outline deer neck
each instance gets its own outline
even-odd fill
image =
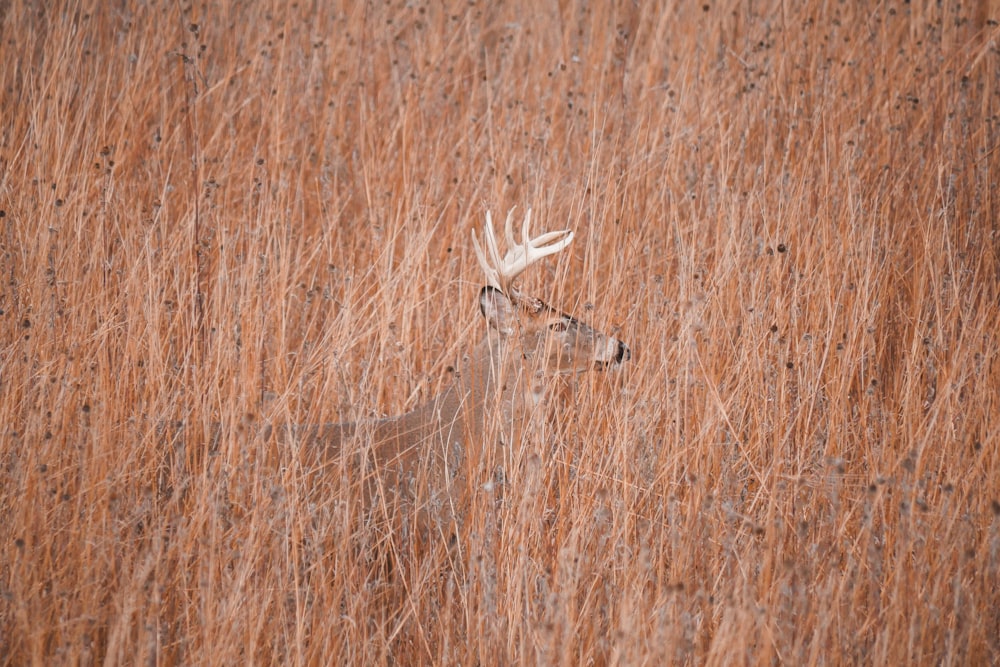
[[[460,361],[454,382],[439,395],[433,398],[402,418],[411,422],[421,422],[427,435],[475,447],[485,447],[489,438],[495,435],[505,442],[511,441],[524,418],[524,414],[540,402],[542,397],[542,383],[533,379],[518,346],[491,328],[481,341]]]

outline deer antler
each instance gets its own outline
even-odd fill
[[[501,260],[490,212],[486,212],[486,222],[484,230],[484,240],[492,262],[488,261],[486,256],[478,241],[475,230],[471,231],[475,251],[490,285],[510,296],[513,280],[532,264],[547,256],[563,250],[573,240],[574,234],[570,229],[545,233],[531,240],[529,236],[529,229],[531,210],[529,208],[522,224],[521,244],[515,243],[512,230],[512,219],[514,208],[507,215],[505,223],[505,238],[508,249],[506,254]]]

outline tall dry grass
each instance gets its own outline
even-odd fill
[[[1000,656],[1000,262],[998,258],[1000,92],[997,14],[987,6],[947,3],[534,3],[141,3],[66,2],[49,7],[16,1],[0,4],[0,274],[0,653],[4,664],[51,663],[712,664],[984,664]],[[350,467],[316,471],[296,452],[250,436],[257,421],[318,422],[402,413],[441,388],[455,359],[483,333],[475,299],[481,279],[468,238],[484,211],[533,206],[540,225],[577,230],[573,249],[525,279],[527,290],[631,343],[633,361],[619,374],[590,374],[559,390],[547,436],[520,443],[502,498],[483,488],[454,542],[407,539],[361,520]]]

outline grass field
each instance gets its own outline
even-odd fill
[[[310,3],[25,3],[0,1],[0,659],[1,664],[986,664],[1000,660],[1000,55],[1000,10],[957,2],[553,3],[428,2]],[[571,249],[524,277],[525,290],[629,343],[633,358],[616,373],[588,373],[554,387],[548,435],[522,441],[502,497],[474,494],[456,540],[407,539],[362,520],[350,466],[315,469],[296,451],[252,435],[257,422],[318,423],[403,413],[442,389],[457,358],[484,335],[476,297],[482,284],[469,230],[514,206],[533,209],[537,229],[574,229]]]

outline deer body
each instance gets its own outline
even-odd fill
[[[480,309],[489,327],[482,341],[460,362],[452,385],[409,413],[389,419],[322,425],[287,425],[276,429],[279,440],[290,440],[328,462],[352,455],[351,468],[361,477],[366,511],[387,513],[389,508],[404,506],[414,510],[423,525],[428,517],[435,523],[457,519],[467,494],[480,486],[469,482],[471,472],[488,481],[506,461],[506,447],[520,442],[523,434],[538,422],[547,385],[552,378],[620,364],[631,356],[625,344],[517,290],[512,280],[533,263],[566,247],[573,239],[572,231],[550,232],[529,240],[530,209],[522,226],[522,244],[515,244],[508,213],[505,230],[508,253],[501,259],[489,212],[485,221],[485,253],[473,233],[474,248],[488,280],[480,295]],[[267,427],[265,437],[271,436],[273,428]]]
[[[619,364],[631,354],[624,344],[535,299],[523,298],[514,300],[490,285],[481,291],[480,306],[489,328],[481,342],[461,361],[451,386],[405,415],[386,419],[315,426],[292,426],[280,435],[297,441],[329,461],[337,459],[344,451],[356,452],[356,467],[364,472],[364,494],[366,506],[376,505],[379,498],[402,498],[440,515],[452,516],[447,506],[457,500],[450,492],[467,486],[455,483],[466,478],[469,468],[484,463],[487,473],[504,462],[502,447],[521,441],[521,435],[541,417],[546,387],[553,377]]]

